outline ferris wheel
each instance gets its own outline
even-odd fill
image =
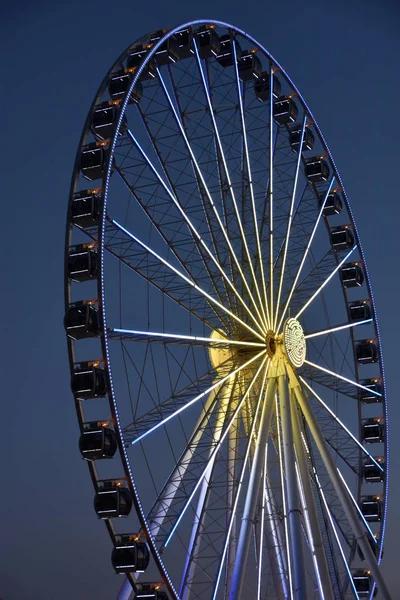
[[[141,37],[120,56],[103,79],[89,112],[76,155],[68,210],[65,255],[65,317],[72,387],[80,429],[79,451],[87,462],[95,491],[94,510],[107,527],[112,543],[111,561],[115,572],[125,576],[135,598],[183,600],[304,599],[391,598],[379,569],[383,551],[388,495],[387,397],[377,317],[365,259],[350,205],[334,162],[321,131],[297,88],[274,58],[249,35],[225,22],[196,21]]]

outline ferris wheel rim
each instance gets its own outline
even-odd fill
[[[291,86],[297,91],[297,88],[273,57],[256,40],[240,29],[219,21],[203,20],[196,20],[181,25],[169,31],[157,42],[141,65],[133,78],[131,86],[127,92],[116,130],[111,144],[112,148],[105,176],[103,180],[104,198],[104,204],[101,225],[100,245],[101,267],[101,274],[99,280],[99,298],[101,298],[101,317],[103,324],[103,334],[101,338],[107,365],[107,370],[108,383],[113,405],[112,410],[118,425],[118,434],[120,445],[120,451],[124,466],[129,474],[130,482],[133,487],[133,494],[139,503],[137,508],[144,518],[145,514],[140,505],[140,499],[135,487],[133,474],[131,470],[129,461],[120,431],[121,426],[118,421],[118,408],[112,380],[112,369],[108,346],[109,342],[106,314],[104,270],[104,254],[105,250],[103,242],[106,222],[106,211],[108,191],[110,180],[112,164],[112,159],[115,149],[119,128],[121,124],[123,115],[127,106],[130,93],[135,86],[145,65],[151,58],[162,43],[170,36],[186,27],[193,27],[194,25],[213,24],[235,31],[256,44],[275,65],[280,69]],[[341,184],[340,176],[320,130],[306,104],[298,91],[299,97],[308,114],[313,120],[313,124],[325,146],[335,170],[335,176]],[[373,309],[374,322],[380,349],[380,340],[375,307],[366,264],[364,262],[367,285]],[[363,252],[349,202],[343,186],[341,186],[346,205],[352,220],[353,227],[356,234],[357,246],[362,256]],[[162,557],[158,555],[158,559],[163,566],[162,570],[168,579],[167,569],[163,565]],[[384,407],[387,412],[387,398],[384,386]],[[171,587],[170,592],[175,594],[175,598],[179,597],[170,580]],[[386,476],[385,487],[385,501],[387,501],[387,480]],[[382,549],[385,526],[384,522],[381,543]],[[385,426],[387,431],[388,421],[386,412]],[[388,465],[388,454],[386,449],[385,456]],[[380,363],[383,372],[382,352]],[[131,45],[121,56],[125,56]],[[386,434],[385,445],[389,442]],[[82,141],[78,148],[77,158],[78,156]],[[383,374],[383,383],[385,387],[384,372]],[[147,531],[150,541],[151,533]],[[91,111],[86,122],[89,122]],[[97,103],[95,98],[93,106]],[[67,228],[71,226],[69,221]],[[76,168],[73,173],[76,175]]]

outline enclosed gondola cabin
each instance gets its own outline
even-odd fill
[[[144,584],[139,584],[140,590],[137,591],[134,597],[135,600],[168,600],[167,594],[163,591],[159,589],[160,584],[154,584],[142,583]]]
[[[126,64],[128,69],[135,69],[139,68],[142,63],[145,59],[148,53],[150,52],[151,46],[136,45],[130,52]],[[153,57],[151,60],[147,62],[145,66],[142,70],[140,76],[141,81],[152,79],[156,77],[156,71]]]
[[[200,58],[204,59],[218,56],[220,52],[221,43],[218,35],[214,28],[203,26],[196,31],[196,35],[195,39],[198,52]]]
[[[298,115],[298,108],[294,100],[290,97],[281,97],[273,103],[273,117],[276,123],[280,125],[295,123]]]
[[[102,140],[108,139],[112,137],[117,123],[118,122],[120,107],[112,102],[107,101],[95,107],[93,112],[91,128],[94,136]],[[124,115],[120,124],[119,135],[121,135],[127,130],[127,122],[126,115]]]
[[[116,545],[112,552],[111,561],[114,569],[117,574],[124,574],[132,572],[144,572],[147,568],[149,563],[150,557],[149,551],[146,542],[135,541],[135,536],[117,536],[122,540],[116,544]]]
[[[355,287],[359,287],[363,284],[364,278],[363,272],[360,265],[356,262],[352,263],[345,263],[340,270],[340,274],[343,286],[347,288]]]
[[[383,506],[382,501],[379,496],[374,496],[370,495],[363,498],[360,505],[360,509],[366,521],[371,522],[377,522],[381,521],[382,516],[383,512]]]
[[[127,517],[131,511],[132,505],[132,497],[129,489],[120,485],[113,481],[97,481],[98,489],[94,499],[94,508],[98,518],[105,520],[107,519],[116,518]]]
[[[342,201],[338,193],[334,192],[328,195],[325,202],[322,215],[326,217],[340,214],[342,210],[343,206]],[[320,200],[320,204],[322,207],[324,200],[324,195]]]
[[[84,229],[97,225],[100,213],[101,205],[100,196],[95,192],[88,190],[82,191],[74,194],[71,206],[71,217],[74,224],[79,227]]]
[[[363,441],[367,443],[379,443],[384,442],[385,438],[385,425],[382,418],[373,418],[364,420],[362,427],[362,433]]]
[[[261,76],[262,70],[262,65],[260,60],[255,51],[251,50],[252,51],[243,51],[238,61],[238,70],[239,76],[242,81],[249,81],[253,79],[257,79]]]
[[[194,56],[193,41],[193,32],[191,28],[187,28],[176,33],[172,37],[174,44],[174,50],[179,60],[185,59]]]
[[[123,100],[132,82],[135,73],[124,70],[120,70],[112,75],[110,80],[108,89],[110,96],[114,101]],[[129,104],[134,103],[138,104],[143,96],[143,86],[140,80],[138,80],[131,92],[128,102]]]
[[[363,468],[363,475],[366,482],[371,483],[378,483],[384,481],[385,475],[384,467],[385,466],[381,458],[374,458],[376,462],[369,460],[364,463]]]
[[[267,71],[263,71],[258,79],[257,78],[254,84],[254,91],[256,96],[259,101],[264,102],[269,101],[270,97],[270,73]],[[279,79],[273,74],[273,89],[272,91],[273,99],[277,99],[281,93],[281,85]]]
[[[79,449],[83,459],[90,461],[96,460],[109,459],[113,457],[117,449],[117,439],[114,430],[110,427],[104,426],[97,423],[84,424],[84,428],[79,440]]]
[[[374,404],[382,402],[383,387],[379,379],[373,378],[363,380],[360,382],[364,389],[358,389],[358,396],[360,400],[363,404]]]
[[[364,300],[362,301],[356,301],[349,304],[349,310],[350,320],[353,322],[357,322],[367,320],[371,318],[371,308],[368,300]]]
[[[299,151],[300,144],[303,130],[302,127],[294,126],[290,129],[289,136],[289,142],[291,147],[295,152]],[[302,148],[302,152],[312,150],[315,140],[313,133],[310,127],[305,127],[304,130]]]
[[[98,277],[99,260],[98,262],[98,253],[95,247],[91,245],[82,244],[71,248],[69,254],[67,268],[68,275],[71,280],[79,282],[84,282]]]
[[[154,57],[155,64],[159,67],[169,65],[175,63],[179,58],[176,41],[172,35],[166,39],[157,49],[155,52]],[[153,45],[157,43],[165,34],[165,30],[160,30],[151,35],[150,39],[150,43]]]
[[[336,252],[345,251],[351,249],[354,245],[354,236],[352,230],[347,226],[341,226],[331,230],[331,244],[333,248]]]
[[[305,166],[305,174],[308,180],[313,183],[318,183],[326,181],[329,177],[330,171],[328,163],[321,157],[315,157],[307,159]]]
[[[90,181],[94,181],[103,177],[106,164],[107,151],[107,147],[101,143],[96,142],[83,146],[81,154],[80,167],[83,177]]]
[[[356,357],[359,364],[369,364],[376,363],[379,359],[379,350],[378,346],[374,340],[361,340],[356,343]]]
[[[369,597],[373,587],[373,581],[369,571],[357,569],[357,570],[353,572],[352,578],[354,586],[359,598]],[[375,597],[378,591],[376,586],[372,597]]]
[[[236,55],[237,59],[241,56],[242,52],[241,48],[238,41],[234,38],[233,38],[228,34],[220,37],[220,47],[218,55],[217,54],[216,59],[221,66],[225,68],[234,65],[234,55],[233,44],[235,44],[236,51]]]
[[[92,363],[84,363],[82,362],[75,365],[73,374],[71,378],[71,389],[76,399],[84,400],[94,398],[106,396],[107,390],[106,379],[104,369],[93,365]]]
[[[78,302],[70,306],[64,318],[64,327],[68,337],[75,340],[93,337],[98,337],[100,333],[100,323],[98,310],[94,305],[82,302]]]

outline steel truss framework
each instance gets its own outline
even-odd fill
[[[353,576],[355,568],[372,571],[370,599],[377,585],[382,599],[390,597],[379,570],[386,524],[388,477],[387,399],[377,317],[364,255],[348,199],[326,142],[302,96],[277,61],[245,32],[224,23],[197,20],[155,36],[145,36],[127,49],[109,71],[96,94],[83,131],[74,168],[67,221],[65,299],[66,311],[77,301],[89,301],[98,310],[100,326],[95,337],[79,340],[67,338],[72,376],[78,362],[95,360],[105,372],[107,396],[75,401],[81,432],[89,422],[110,423],[118,439],[119,459],[87,463],[96,491],[102,479],[120,480],[130,491],[135,506],[128,518],[105,520],[114,546],[122,533],[134,532],[148,544],[153,560],[144,576],[129,572],[120,598],[140,589],[141,580],[160,582],[171,599],[341,599],[359,597]],[[288,316],[298,319],[305,333],[307,352],[305,363],[296,369],[283,348],[282,334]],[[99,259],[95,275],[83,284],[76,281],[69,270],[70,249],[89,243]],[[87,185],[80,169],[82,148],[93,141],[106,152],[100,180]],[[101,200],[99,216],[82,226],[73,216],[75,194],[87,188]],[[105,140],[91,127],[93,111],[105,100],[118,109],[111,136]],[[224,66],[215,53],[202,54],[199,30],[224,38],[228,58]],[[275,80],[281,84],[280,100],[295,102],[298,112],[289,123],[280,122],[275,113]],[[382,417],[385,435],[374,447],[363,440],[363,419]],[[122,70],[132,78],[124,96],[116,102],[108,94],[109,79]],[[342,268],[350,263],[361,266],[365,281],[354,289],[343,286]],[[356,352],[358,339],[376,344],[377,358],[373,364],[360,365]],[[313,156],[325,161],[330,173],[320,180],[306,178],[307,160]],[[379,499],[379,521],[368,521],[359,506],[366,495]],[[371,316],[353,322],[349,303],[366,300]],[[332,232],[345,225],[353,243],[339,247],[332,244]],[[186,54],[173,53],[174,35],[187,30],[189,42]],[[140,43],[147,50],[140,64],[129,71],[126,59]],[[253,85],[258,76],[256,57],[267,82],[262,102]],[[375,465],[382,476],[368,484],[365,477],[365,462]],[[335,214],[325,210],[331,194],[339,194],[342,206]],[[129,102],[140,84],[144,86],[140,102]],[[243,65],[246,54],[253,59],[250,75]],[[307,131],[313,132],[314,148],[306,147]],[[158,56],[167,48],[171,55],[166,65]],[[293,147],[292,129],[297,129],[298,145]],[[372,392],[365,380],[381,383]],[[376,403],[362,402],[366,392]]]

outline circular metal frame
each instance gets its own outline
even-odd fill
[[[141,503],[129,459],[114,388],[109,345],[109,329],[106,310],[105,240],[108,221],[107,204],[111,177],[114,167],[114,157],[129,99],[143,72],[166,41],[179,31],[204,25],[225,29],[234,37],[238,35],[242,36],[255,46],[270,66],[270,71],[278,73],[293,91],[297,102],[301,103],[303,111],[322,145],[325,157],[337,182],[349,216],[354,237],[354,246],[359,254],[361,260],[372,311],[372,320],[370,325],[374,328],[379,355],[379,376],[382,383],[382,401],[385,413],[385,473],[389,465],[388,445],[388,422],[386,388],[379,330],[374,300],[363,251],[349,202],[337,169],[324,138],[313,116],[296,87],[276,60],[253,38],[241,30],[222,22],[205,20],[186,23],[164,33],[152,47],[141,64],[135,71],[131,84],[120,106],[119,116],[112,139],[109,143],[107,163],[102,184],[102,196],[101,217],[96,235],[90,234],[98,245],[100,259],[98,283],[98,303],[100,319],[101,342],[111,417],[114,424],[124,473],[133,501],[143,534],[149,544],[153,559],[172,599],[180,597],[176,586],[170,577],[159,548],[148,525],[145,511]],[[73,300],[71,281],[68,272],[68,262],[74,227],[71,212],[73,200],[79,182],[81,151],[90,133],[90,127],[93,111],[106,91],[111,74],[122,66],[131,49],[139,44],[147,44],[151,36],[144,36],[121,55],[107,74],[99,88],[89,112],[78,148],[71,185],[67,224],[65,255],[65,307],[66,313]],[[384,504],[379,536],[378,564],[382,557],[383,545],[386,523],[388,488],[388,479],[387,474],[383,483],[384,493]],[[76,363],[75,342],[68,337],[68,349],[72,377]],[[76,398],[75,402],[81,431],[85,422],[84,410],[82,401]],[[361,380],[360,370],[356,358],[356,349],[355,327],[350,332],[354,353],[357,382]],[[89,470],[96,490],[99,478],[94,462],[89,462]],[[278,335],[281,323],[271,322],[272,326],[268,333],[270,340],[274,340],[274,332]],[[106,525],[115,545],[117,533],[111,520],[106,520]],[[343,285],[343,293],[348,312],[350,300],[346,289]],[[361,481],[359,481],[355,499],[359,502],[361,494]],[[360,427],[362,414],[361,401],[358,399],[358,412]],[[128,573],[129,582],[136,589],[135,581],[132,574]],[[337,270],[343,262],[334,254]],[[324,217],[328,233],[332,230],[328,219]],[[354,542],[349,561],[354,558],[356,546]],[[359,457],[359,467],[362,471],[363,458],[360,452]],[[300,145],[304,139],[304,124]],[[219,364],[216,358],[214,362],[211,356],[211,363]],[[273,352],[268,353],[273,363]],[[271,296],[273,300],[274,291],[272,286]],[[296,368],[301,364],[293,363]]]

